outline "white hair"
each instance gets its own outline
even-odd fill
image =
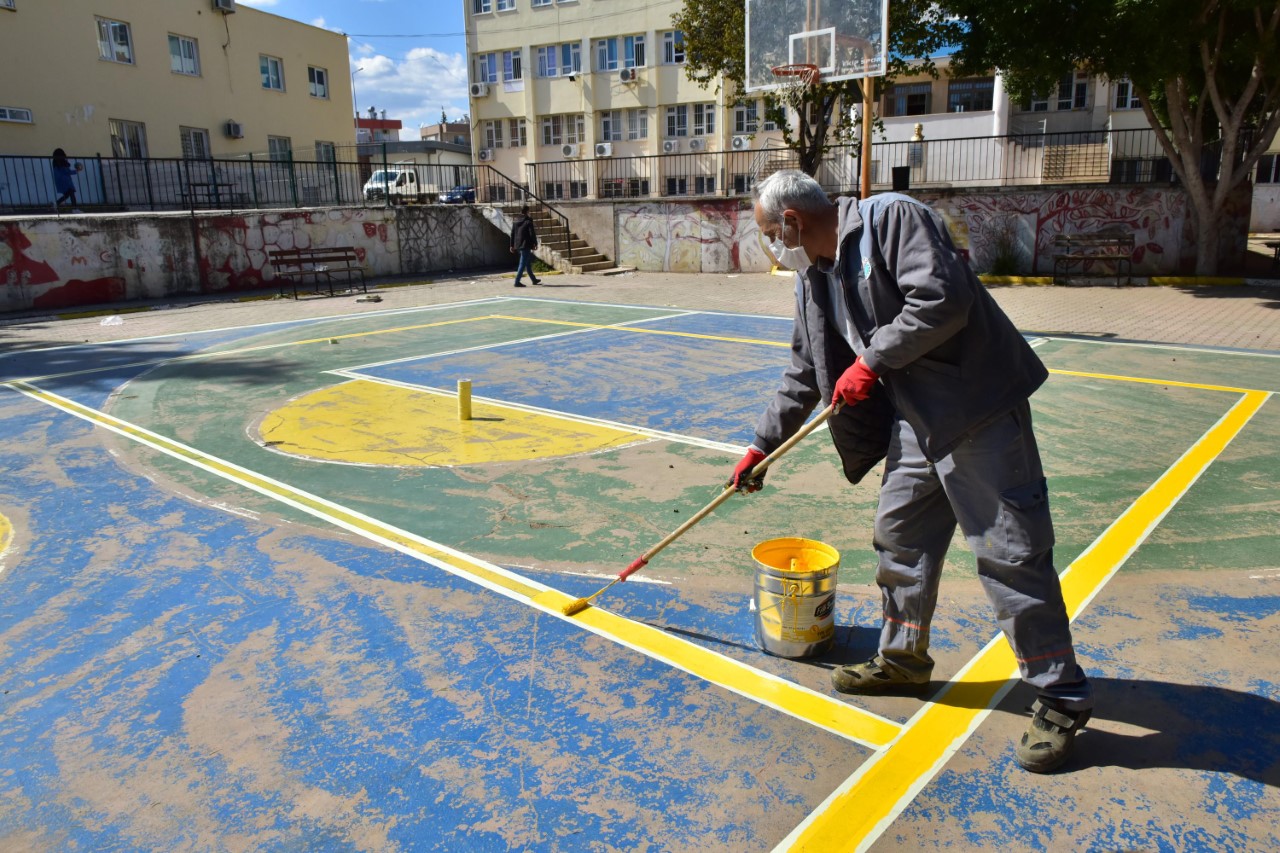
[[[752,197],[766,219],[781,221],[784,209],[792,209],[809,213],[819,213],[827,209],[831,203],[826,193],[815,179],[799,170],[788,169],[773,173],[753,188]]]

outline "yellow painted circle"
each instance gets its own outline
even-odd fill
[[[307,393],[266,416],[258,426],[260,440],[276,451],[323,461],[386,466],[451,466],[528,460],[594,452],[646,439],[642,434],[472,400],[470,420],[459,420],[457,396],[358,380]]]

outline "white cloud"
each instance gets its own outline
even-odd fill
[[[280,0],[240,0],[240,4],[258,8],[267,8],[277,6]]]
[[[414,48],[400,61],[375,52],[368,44],[352,44],[355,53],[351,58],[351,69],[363,68],[355,77],[356,95],[361,112],[366,115],[370,106],[385,110],[388,118],[403,122],[403,138],[416,139],[418,125],[438,123],[442,107],[450,120],[456,120],[469,111],[467,65],[463,54],[442,52],[431,48]]]

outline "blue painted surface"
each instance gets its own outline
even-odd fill
[[[698,313],[633,324],[637,328],[666,330],[688,333],[768,341],[790,346],[792,331],[792,320],[788,318],[714,313]]]
[[[764,813],[782,816],[776,830],[782,834],[826,793],[802,782],[818,765],[855,766],[866,750],[812,731],[796,739],[789,719],[405,556],[334,538],[295,534],[187,502],[122,469],[91,439],[89,425],[8,392],[0,392],[0,424],[12,439],[5,453],[0,507],[22,506],[29,521],[22,558],[0,578],[0,666],[6,686],[0,718],[0,776],[12,797],[0,810],[0,838],[26,832],[65,848],[151,847],[160,850],[237,834],[253,847],[279,849],[356,849],[360,826],[377,826],[391,845],[478,850],[607,844],[628,848],[695,843],[740,850],[769,845],[757,822]],[[657,612],[678,608],[710,632],[725,618],[667,588],[635,586]],[[794,785],[755,782],[764,765],[789,769]],[[744,808],[740,817],[727,813],[720,801],[727,785]],[[320,814],[302,806],[315,796],[327,803]],[[170,802],[162,792],[171,785],[184,791]],[[95,797],[90,779],[109,779]],[[740,720],[731,731],[710,721]]]
[[[788,350],[770,346],[648,335],[616,330],[600,330],[576,335],[374,367],[361,371],[367,375],[428,387],[452,388],[459,378],[471,378],[474,395],[716,441],[739,444],[750,443],[756,420],[771,398],[789,358]],[[720,335],[737,333],[727,322],[719,331]]]

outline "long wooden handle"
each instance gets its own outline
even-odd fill
[[[716,509],[735,492],[730,483],[718,496],[636,560],[620,573],[619,579],[623,580],[649,562],[656,555]],[[837,402],[829,405],[812,420],[798,431],[753,468],[750,474],[752,478],[763,475],[769,466],[837,412],[843,403]]]

